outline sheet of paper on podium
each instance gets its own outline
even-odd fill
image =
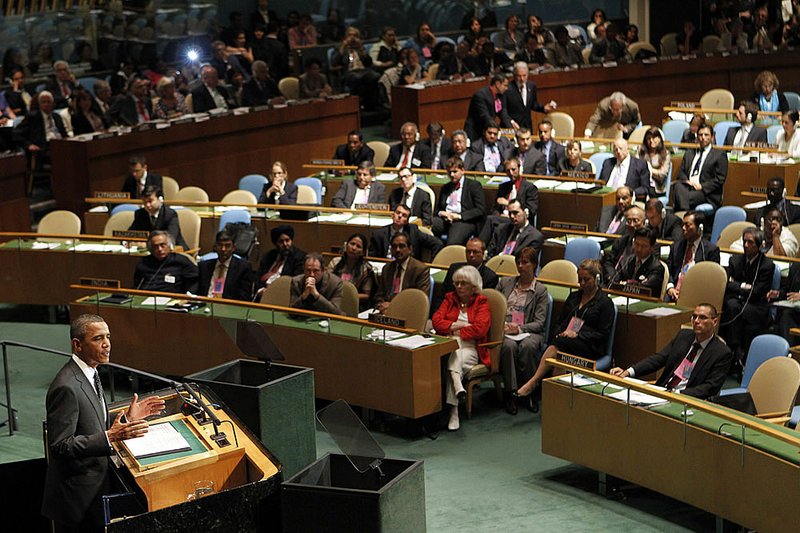
[[[191,446],[181,434],[169,423],[162,423],[149,426],[147,433],[140,437],[129,439],[123,441],[126,446],[133,456],[140,459],[162,455],[177,452],[190,450]]]

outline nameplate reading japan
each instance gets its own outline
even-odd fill
[[[112,279],[92,278],[85,278],[81,277],[79,281],[81,285],[97,287],[119,289],[120,287],[120,281]]]
[[[111,233],[113,237],[121,238],[138,239],[148,239],[149,235],[148,231],[123,230],[115,230]]]
[[[389,204],[371,203],[365,203],[363,204],[355,204],[355,209],[360,210],[370,210],[385,211],[389,211]]]
[[[332,166],[345,166],[345,161],[338,159],[313,159],[311,164],[315,165]]]
[[[550,226],[555,229],[559,229],[571,231],[584,232],[584,233],[588,231],[588,226],[587,224],[567,222],[555,221],[551,221]]]
[[[629,283],[625,284],[619,283],[612,283],[610,287],[611,290],[620,292],[628,294],[643,296],[652,296],[652,292],[651,289],[634,283]]]
[[[405,328],[405,320],[387,316],[378,313],[374,313],[368,316],[368,320],[369,322],[383,325],[401,328]]]
[[[131,194],[127,192],[111,191],[94,191],[94,198],[117,199],[129,199]]]
[[[591,370],[595,370],[595,361],[577,356],[561,352],[557,352],[555,359],[574,366]]]

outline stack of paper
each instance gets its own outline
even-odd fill
[[[171,453],[190,450],[191,447],[184,437],[169,423],[159,423],[161,424],[150,425],[146,434],[140,437],[129,439],[123,441],[128,449],[134,457],[141,459]]]
[[[415,335],[397,339],[387,342],[387,344],[397,347],[411,349],[411,350],[435,343],[434,339],[420,335]]]

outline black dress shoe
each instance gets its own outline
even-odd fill
[[[534,413],[538,413],[539,411],[539,404],[538,400],[531,395],[528,398],[527,408],[530,412]]]
[[[507,394],[505,400],[505,409],[508,414],[513,415],[517,415],[518,409],[514,396],[511,394]]]

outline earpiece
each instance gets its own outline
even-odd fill
[[[753,121],[753,117],[752,113],[748,113],[746,116],[748,122],[752,122]]]
[[[702,223],[698,225],[698,230],[700,235],[702,236],[704,233],[704,226]]]
[[[596,285],[600,285],[601,281],[601,277],[599,273],[595,275],[595,279]]]

